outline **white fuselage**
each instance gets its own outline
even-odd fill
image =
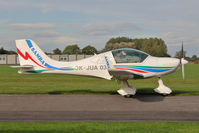
[[[78,61],[68,62],[64,62],[56,61],[48,57],[38,46],[34,41],[30,40],[26,40],[16,40],[16,45],[19,56],[20,68],[19,73],[29,74],[38,73],[48,73],[69,74],[91,76],[103,78],[107,79],[111,79],[113,76],[117,78],[147,78],[155,76],[161,76],[173,72],[178,68],[180,64],[180,60],[175,58],[159,57],[154,57],[147,54],[141,51],[134,49],[125,48],[121,49],[118,49],[107,52],[92,56],[92,57],[84,59]]]
[[[175,71],[179,67],[180,63],[180,60],[175,58],[159,57],[148,56],[143,62],[139,63],[116,63],[111,51],[100,54],[96,55],[95,55],[91,57],[77,61],[69,62],[62,62],[54,61],[53,64],[53,68],[46,69],[42,69],[38,67],[32,71],[23,71],[23,73],[38,73],[49,73],[68,74],[79,75],[90,76],[99,77],[107,79],[111,79],[112,76],[130,78],[136,78],[136,77],[132,75],[138,74],[136,75],[143,75],[143,78],[147,78],[155,76],[160,76],[168,74]],[[129,72],[125,74],[123,72],[121,76],[121,71],[127,72]],[[60,69],[55,69],[57,68],[62,68]],[[111,77],[110,74],[112,75]]]

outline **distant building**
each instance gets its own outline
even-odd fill
[[[55,60],[60,61],[66,61],[66,62],[70,61],[74,61],[79,60],[93,56],[94,55],[48,55],[49,57]],[[0,55],[0,65],[3,64],[1,65],[12,64],[19,64],[19,62],[18,55],[9,55],[3,54],[5,55]]]

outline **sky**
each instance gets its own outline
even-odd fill
[[[162,38],[165,42],[167,46],[169,54],[173,56],[176,52],[180,50],[182,42],[183,40],[185,52],[187,50],[187,56],[195,55],[199,56],[199,0],[71,0],[4,0],[0,0],[0,47],[3,47],[8,50],[16,50],[15,43],[15,39],[32,39],[38,44],[40,48],[46,52],[51,52],[56,48],[63,50],[67,45],[74,44],[78,44],[82,48],[88,45],[94,46],[99,50],[103,49],[108,40],[113,37],[124,36],[132,38],[146,38],[153,37]]]

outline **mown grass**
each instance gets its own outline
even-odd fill
[[[91,122],[69,122],[71,123],[65,122],[61,122],[33,123],[27,123],[20,122],[16,123],[0,123],[0,132],[3,133],[198,133],[199,131],[199,123],[197,122],[110,122]]]
[[[18,69],[14,69],[7,66],[0,66],[0,94],[117,94],[116,91],[118,89],[122,86],[122,84],[118,85],[118,84],[115,80],[111,80],[111,81],[103,79],[87,77],[78,76],[70,75],[46,74],[22,75],[17,73]],[[189,64],[185,66],[185,70],[186,78],[183,82],[182,78],[181,69],[176,72],[163,77],[164,84],[168,86],[173,90],[172,94],[177,95],[199,95],[199,65],[193,65]],[[129,80],[131,85],[137,88],[137,94],[154,94],[153,88],[158,87],[157,78],[152,78],[148,79],[134,80]]]

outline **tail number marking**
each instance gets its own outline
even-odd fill
[[[98,65],[100,66],[94,65],[90,65],[86,66],[75,66],[75,70],[81,71],[84,70],[94,71],[95,70],[106,70],[107,68],[107,66],[105,65]]]

